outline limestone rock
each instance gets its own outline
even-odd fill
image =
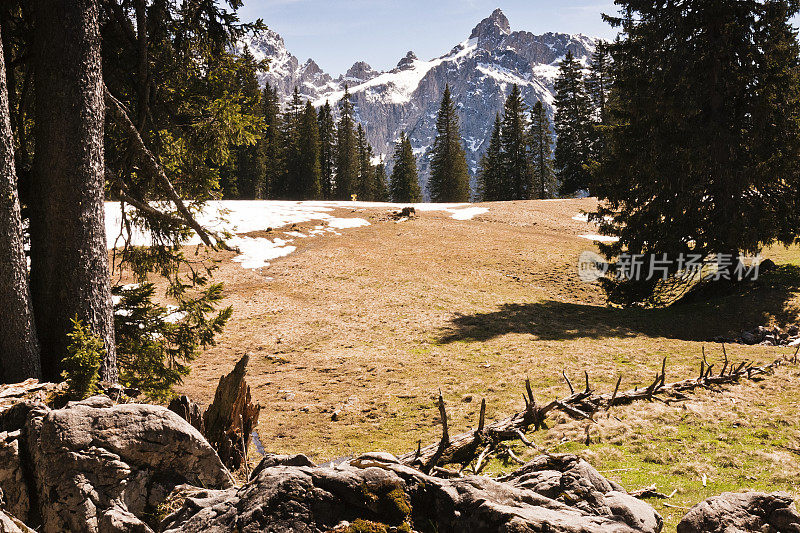
[[[18,519],[0,510],[0,533],[35,533],[34,531],[26,526]]]
[[[12,432],[0,432],[0,492],[3,496],[6,511],[23,521],[27,521],[30,509],[30,499],[22,468],[22,462],[20,456],[20,430]]]
[[[570,533],[586,532],[609,533],[660,532],[662,520],[652,507],[627,495],[584,462],[572,456],[540,459],[524,467],[503,482],[479,476],[453,479],[435,478],[400,464],[391,455],[371,453],[335,467],[277,466],[265,468],[249,483],[240,489],[209,491],[187,499],[183,507],[164,521],[162,528],[171,533],[214,533],[235,530],[243,532],[309,532],[328,531],[343,523],[361,520],[392,526],[424,524],[427,529],[443,532],[473,533],[491,531]],[[585,506],[556,499],[555,486],[562,481],[568,485],[567,492],[592,495],[593,501]]]
[[[232,487],[232,478],[213,450],[199,432],[176,414],[162,407],[138,404],[114,405],[107,398],[95,397],[83,402],[71,403],[67,408],[55,410],[41,410],[30,415],[24,432],[35,475],[36,490],[41,508],[43,532],[82,532],[151,531],[140,518],[156,507],[176,485],[187,483],[214,488]]]
[[[692,507],[677,526],[677,533],[800,533],[800,516],[794,508],[792,497],[785,493],[778,492],[770,494],[755,492],[745,493],[725,493],[708,499]]]

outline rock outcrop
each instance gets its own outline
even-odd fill
[[[626,494],[622,488],[605,479],[587,463],[573,456],[552,456],[540,458],[500,481],[478,476],[450,479],[428,476],[415,469],[404,466],[387,454],[369,454],[334,467],[292,466],[277,465],[264,468],[243,488],[220,491],[201,491],[186,499],[182,508],[164,521],[163,529],[171,533],[211,533],[232,531],[251,532],[281,532],[360,531],[368,525],[402,530],[472,533],[491,531],[537,532],[656,533],[661,532],[662,520],[652,507]]]
[[[317,466],[304,455],[266,455],[243,486],[235,486],[231,475],[201,433],[178,415],[162,407],[144,404],[117,404],[106,396],[97,396],[56,409],[47,406],[58,386],[29,382],[0,388],[0,533],[60,532],[93,533],[220,533],[224,532],[351,533],[361,531],[467,533],[490,532],[541,533],[661,533],[663,520],[649,504],[634,497],[577,456],[547,454],[537,458],[508,475],[495,479],[449,473],[445,478],[428,475],[385,453],[368,454],[331,466]],[[725,493],[694,506],[678,526],[678,533],[800,533],[800,517],[789,494]]]
[[[800,533],[800,516],[794,507],[792,497],[785,493],[778,492],[770,494],[754,492],[726,493],[708,499],[692,507],[676,528],[678,533]]]
[[[176,486],[186,483],[210,488],[225,489],[233,486],[233,479],[213,449],[198,431],[176,414],[162,407],[143,404],[116,404],[107,396],[96,396],[81,402],[72,402],[60,409],[51,409],[32,390],[27,394],[18,395],[16,403],[7,402],[0,407],[0,489],[3,495],[3,511],[18,520],[45,532],[93,532],[152,531],[146,520]]]

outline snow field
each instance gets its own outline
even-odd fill
[[[341,235],[338,230],[362,227],[371,225],[366,219],[355,217],[335,217],[329,213],[338,208],[352,209],[367,208],[400,209],[409,205],[376,202],[294,201],[229,200],[208,202],[203,211],[195,215],[199,223],[214,232],[233,234],[226,242],[241,253],[232,259],[246,269],[260,269],[268,266],[272,260],[289,255],[298,248],[290,243],[296,238],[306,238],[330,234]],[[451,213],[451,218],[458,220],[470,220],[476,215],[486,213],[489,209],[481,207],[471,207],[467,204],[436,204],[423,203],[410,205],[419,211],[442,211]],[[121,240],[117,242],[121,225],[120,202],[106,202],[105,207],[107,244],[108,250],[122,244]],[[306,234],[292,230],[282,232],[293,239],[250,237],[241,234],[280,228],[310,221],[322,221]],[[148,246],[152,240],[148,232],[134,228],[130,244],[134,246]],[[190,245],[201,244],[201,239],[194,234],[185,244]]]

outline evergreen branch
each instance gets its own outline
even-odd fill
[[[152,153],[146,146],[141,136],[129,116],[123,104],[113,96],[104,84],[104,98],[108,109],[118,120],[130,139],[137,156],[143,165],[145,171],[149,173],[161,183],[170,199],[175,205],[185,224],[192,228],[206,245],[216,250],[218,245],[223,243],[217,238],[214,244],[209,234],[197,221],[185,205],[161,166]]]

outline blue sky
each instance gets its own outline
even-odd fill
[[[615,31],[601,20],[601,12],[615,13],[613,0],[336,0],[245,0],[239,14],[242,21],[262,18],[267,25],[284,37],[288,49],[302,61],[312,57],[326,72],[336,75],[345,71],[356,60],[364,60],[377,70],[392,68],[411,49],[422,59],[438,57],[469,36],[471,29],[499,6],[509,19],[513,30],[525,30],[537,33],[552,32],[581,33],[597,37],[612,38]]]

